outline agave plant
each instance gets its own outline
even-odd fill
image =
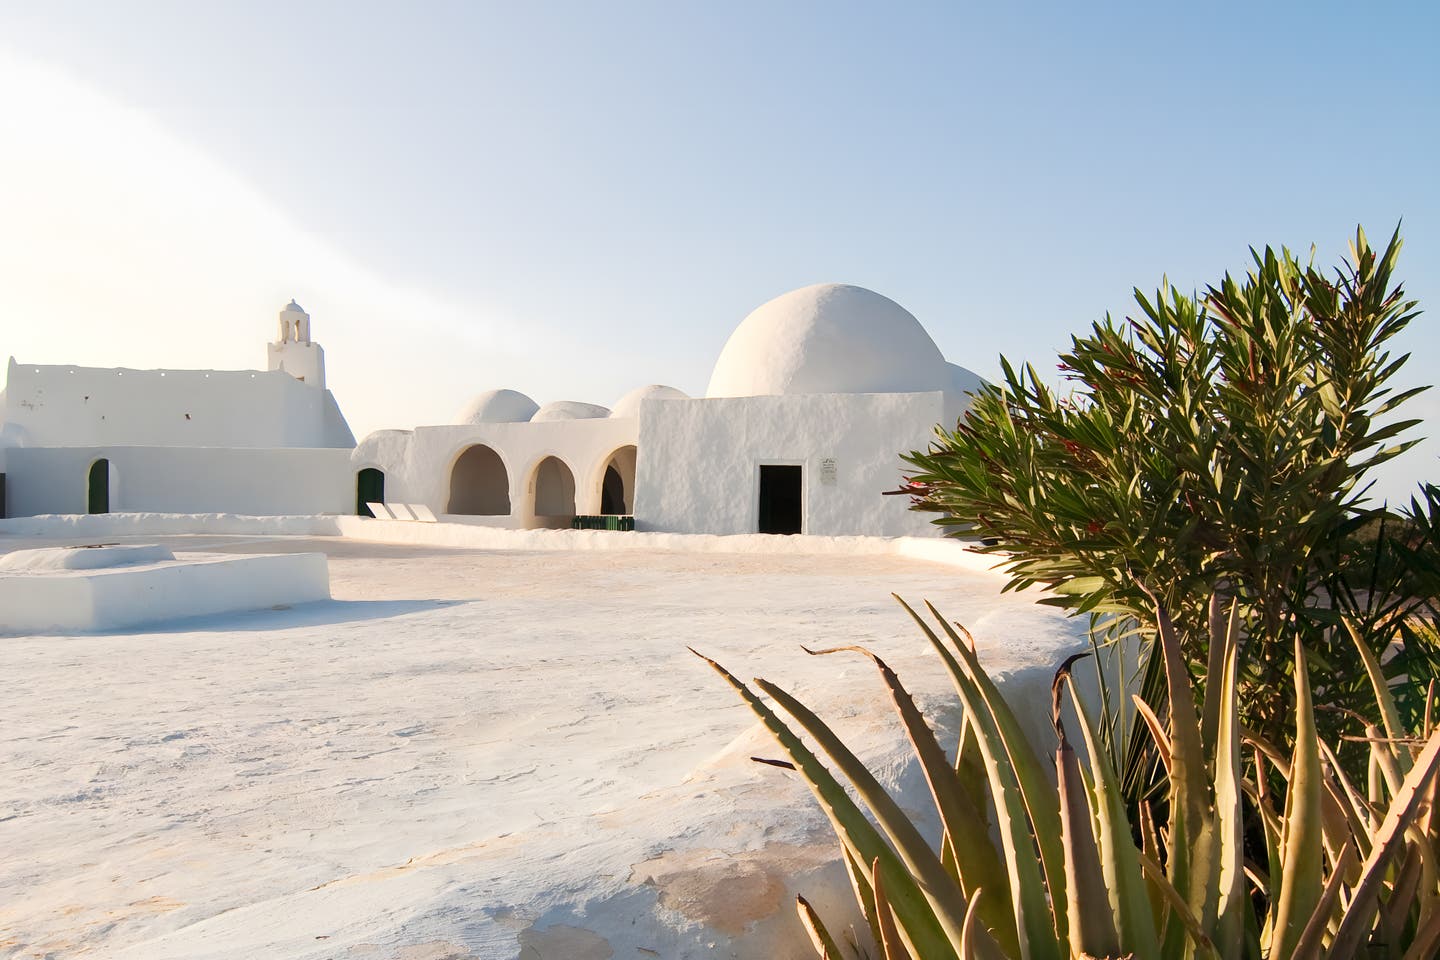
[[[939,630],[901,601],[939,655],[965,710],[961,739],[952,761],[897,676],[881,658],[860,646],[808,651],[814,655],[857,652],[875,663],[926,778],[944,833],[936,851],[864,765],[814,713],[772,682],[753,681],[834,764],[835,773],[752,687],[704,657],[732,685],[784,750],[835,829],[856,896],[884,960],[1058,960],[1073,957],[1349,958],[1374,950],[1409,960],[1433,956],[1440,948],[1440,828],[1436,818],[1440,737],[1428,710],[1420,738],[1406,732],[1367,638],[1353,634],[1375,695],[1376,716],[1364,719],[1373,775],[1362,786],[1350,782],[1317,734],[1304,650],[1296,641],[1294,752],[1286,753],[1241,726],[1237,678],[1243,653],[1234,616],[1214,627],[1220,670],[1198,705],[1175,629],[1161,604],[1154,606],[1171,708],[1163,721],[1135,697],[1136,707],[1165,764],[1166,790],[1131,823],[1119,779],[1101,743],[1100,725],[1075,690],[1067,660],[1053,684],[1052,715],[1059,742],[1051,765],[1026,739],[1014,713],[979,662],[971,636],[926,605]],[[865,956],[853,943],[848,956],[802,897],[798,911],[821,960]],[[1247,860],[1244,839],[1246,813],[1262,821],[1265,863]],[[1073,743],[1065,720],[1068,701],[1081,739]],[[859,801],[852,799],[839,778],[848,779]]]

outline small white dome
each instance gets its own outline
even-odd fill
[[[676,388],[657,384],[652,384],[637,388],[627,393],[615,403],[610,414],[610,418],[638,418],[642,401],[649,399],[688,399],[687,395]]]
[[[894,301],[867,289],[850,285],[829,283],[805,287],[777,297],[754,310],[731,335],[714,368],[706,396],[733,397],[794,394],[923,392],[951,390],[953,378],[943,355],[916,318]]]
[[[523,422],[530,420],[540,408],[531,398],[520,392],[508,389],[496,389],[479,394],[458,413],[455,423],[464,425],[490,423]]]
[[[533,422],[540,422],[607,418],[610,414],[610,410],[602,406],[575,401],[554,401],[541,407],[531,418]]]
[[[305,311],[293,299],[284,307],[282,312],[289,312],[304,313]]]

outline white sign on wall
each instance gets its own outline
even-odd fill
[[[827,457],[820,460],[820,481],[822,485],[836,485],[837,481],[837,463],[836,459]]]

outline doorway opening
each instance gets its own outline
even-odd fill
[[[803,524],[802,497],[803,478],[801,465],[760,465],[758,533],[792,535],[801,533]]]
[[[618,449],[609,459],[602,477],[600,514],[612,516],[632,515],[634,511],[634,491],[636,472],[637,448],[632,445]]]
[[[110,465],[108,459],[102,458],[93,462],[89,468],[88,481],[87,510],[89,514],[101,514],[108,513],[110,509]]]
[[[548,456],[539,463],[532,476],[533,508],[534,525],[538,527],[568,528],[576,514],[574,477],[569,467],[557,457]]]
[[[499,454],[491,448],[482,444],[469,447],[457,458],[451,472],[449,497],[446,513],[459,515],[501,516],[511,514],[508,473]]]
[[[369,506],[368,503],[385,503],[385,478],[383,472],[375,468],[364,468],[358,472],[356,482],[357,493],[356,516],[375,517]]]

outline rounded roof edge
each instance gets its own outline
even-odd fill
[[[469,425],[485,423],[524,422],[530,420],[540,408],[532,398],[516,390],[502,388],[486,391],[477,395],[463,407],[457,415],[454,422],[459,425]]]
[[[715,364],[706,394],[708,398],[827,393],[884,393],[925,392],[949,389],[952,379],[943,355],[919,321],[897,302],[868,289],[848,284],[820,283],[790,291],[757,307],[735,328]]]
[[[599,405],[576,401],[561,400],[544,404],[531,418],[532,422],[549,422],[569,420],[598,419],[609,417],[611,411],[607,408]]]
[[[633,389],[616,401],[611,410],[610,417],[616,419],[639,417],[641,403],[648,399],[664,400],[669,399],[690,399],[688,395],[676,388],[660,384],[651,384]]]

